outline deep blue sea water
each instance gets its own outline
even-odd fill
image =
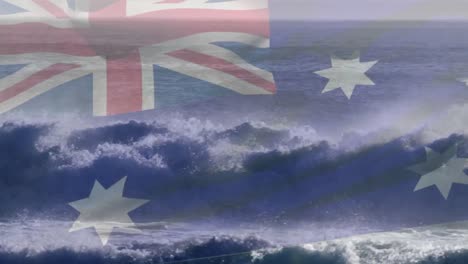
[[[42,264],[121,263],[136,264],[165,263],[297,264],[328,263],[370,264],[377,263],[468,263],[468,232],[466,203],[468,194],[463,185],[455,185],[446,204],[435,187],[415,194],[412,190],[420,177],[400,169],[424,160],[424,145],[441,151],[454,142],[464,142],[466,138],[468,114],[468,87],[458,79],[468,77],[468,37],[464,23],[391,22],[380,23],[362,22],[306,23],[273,21],[272,50],[253,51],[229,42],[218,44],[240,54],[247,52],[246,59],[274,73],[279,92],[273,96],[240,96],[229,93],[195,99],[185,90],[173,90],[180,83],[189,84],[197,91],[210,85],[154,67],[158,82],[165,84],[156,94],[162,103],[156,110],[108,118],[89,118],[90,94],[83,94],[90,80],[89,75],[70,84],[70,89],[60,89],[26,103],[23,107],[2,117],[0,132],[0,263]],[[124,196],[152,200],[129,214],[143,233],[131,234],[113,231],[108,245],[103,246],[93,229],[68,232],[78,213],[67,203],[87,197],[96,179],[107,189],[124,176],[128,176]],[[346,58],[360,57],[361,61],[380,61],[368,73],[375,86],[358,86],[350,100],[338,89],[322,95],[327,80],[313,72],[331,67],[330,56]],[[459,157],[468,157],[465,142],[459,150]],[[46,114],[36,110],[48,106]],[[65,108],[75,113],[62,113]]]

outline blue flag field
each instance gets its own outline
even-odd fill
[[[267,264],[352,263],[466,263],[468,257],[468,145],[466,137],[468,114],[468,45],[466,17],[453,0],[443,4],[432,1],[396,1],[383,9],[381,1],[358,0],[353,4],[339,0],[327,1],[231,0],[140,1],[122,0],[91,1],[43,0],[26,1],[0,0],[0,263],[95,263],[102,264],[197,263]]]

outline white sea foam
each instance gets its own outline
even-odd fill
[[[193,118],[186,119],[178,118],[169,118],[163,121],[140,121],[151,127],[168,129],[168,133],[152,133],[128,143],[120,143],[98,142],[94,149],[86,149],[78,148],[68,142],[73,133],[88,129],[127,124],[123,121],[103,122],[92,122],[72,116],[66,118],[54,119],[44,118],[26,119],[19,119],[15,116],[4,119],[3,124],[10,122],[16,127],[29,125],[47,127],[46,131],[41,135],[36,145],[37,150],[44,152],[55,147],[59,150],[53,153],[51,158],[62,163],[58,168],[83,168],[92,165],[94,161],[104,157],[116,157],[133,160],[143,166],[162,168],[166,167],[163,157],[156,155],[145,157],[140,154],[142,149],[185,140],[193,141],[206,147],[212,158],[213,164],[218,170],[240,169],[246,157],[254,153],[265,153],[271,151],[277,151],[285,153],[314,144],[325,139],[320,137],[312,127],[306,126],[287,127],[275,125],[271,126],[261,122],[254,122],[250,124],[253,130],[258,129],[266,129],[273,132],[288,131],[269,146],[260,144],[262,135],[253,135],[247,143],[233,142],[226,136],[220,137],[216,135],[234,129],[241,124],[227,126]],[[247,131],[244,133],[256,133],[253,131]]]
[[[171,248],[176,252],[183,249],[184,242],[194,245],[201,244],[214,237],[238,240],[248,239],[254,237],[259,240],[268,242],[269,246],[251,252],[252,258],[258,260],[272,254],[280,252],[283,248],[301,247],[311,253],[327,255],[326,254],[342,255],[348,264],[378,264],[417,263],[429,257],[437,258],[445,255],[468,250],[468,222],[463,222],[402,230],[393,232],[385,232],[354,236],[333,240],[311,243],[299,242],[298,235],[302,240],[316,240],[324,229],[315,229],[313,224],[308,229],[304,226],[282,230],[268,228],[260,226],[247,226],[232,228],[219,226],[154,223],[140,224],[141,233],[120,233],[118,229],[114,230],[109,244],[103,247],[94,230],[90,229],[69,233],[71,222],[66,221],[36,220],[29,220],[25,219],[22,221],[4,222],[0,224],[0,251],[10,253],[26,252],[31,257],[46,252],[52,252],[56,250],[67,249],[77,253],[87,253],[94,252],[109,258],[124,255],[137,259],[144,259],[159,254],[158,249],[162,247]],[[352,233],[356,231],[351,225],[347,230],[339,228],[330,228],[328,232]],[[136,242],[147,247],[134,247]]]
[[[377,264],[384,263],[389,264],[412,263],[418,263],[429,257],[437,258],[452,253],[468,250],[468,222],[460,222],[456,223],[408,229],[394,232],[386,232],[369,234],[331,241],[308,244],[303,247],[308,250],[316,252],[330,253],[334,252],[343,253],[349,264]]]

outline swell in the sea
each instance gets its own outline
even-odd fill
[[[360,264],[389,263],[466,263],[468,259],[466,228],[445,228],[429,231],[420,229],[397,233],[388,233],[310,244],[305,243],[324,240],[328,234],[333,238],[375,231],[371,227],[358,225],[366,216],[358,216],[357,222],[347,219],[335,224],[325,221],[335,229],[327,230],[319,226],[314,229],[298,225],[293,217],[284,216],[275,218],[275,214],[298,204],[293,195],[282,196],[282,191],[288,192],[294,177],[304,171],[317,174],[364,155],[379,154],[378,148],[389,143],[377,134],[355,134],[345,135],[337,141],[321,137],[310,126],[278,127],[260,123],[248,122],[229,127],[193,119],[172,119],[165,122],[147,121],[109,122],[102,124],[81,122],[7,121],[0,124],[0,153],[2,173],[0,180],[1,217],[8,223],[0,226],[0,263],[46,264],[101,264],[199,263],[264,264],[341,263]],[[194,224],[187,230],[177,231],[169,227],[166,231],[174,240],[160,241],[162,231],[155,230],[151,239],[136,236],[126,237],[124,243],[113,244],[112,238],[109,246],[103,248],[93,232],[91,237],[67,233],[77,214],[66,203],[88,196],[90,187],[97,177],[108,187],[127,173],[133,185],[132,196],[154,200],[154,210],[147,210],[131,215],[135,222],[164,221],[164,216],[190,209],[197,210],[200,203],[191,199],[195,193],[205,201],[225,201],[232,202],[224,207],[209,203],[211,212],[206,216],[191,215],[195,220],[212,219],[229,219],[223,229],[217,229],[216,235],[206,229],[201,235]],[[234,235],[243,231],[235,225],[246,220],[261,226],[275,228],[284,223],[293,232],[275,233],[268,236],[254,232],[247,237]],[[391,151],[410,152],[424,145],[419,136],[414,134],[392,140]],[[25,224],[17,224],[16,229],[9,225],[19,213],[26,213]],[[172,186],[176,200],[166,199],[157,192],[165,192],[165,186]],[[38,216],[63,220],[65,224],[43,223]],[[311,189],[317,186],[308,184],[307,179],[298,178],[297,185]],[[444,141],[459,141],[462,136],[454,135]],[[285,188],[268,190],[269,186],[276,183],[277,188]],[[184,209],[168,210],[175,208],[174,203]],[[237,197],[250,199],[238,202]],[[87,246],[90,240],[97,245]]]
[[[39,252],[31,252],[26,249],[19,251],[13,251],[0,248],[0,263],[11,264],[165,264],[175,263],[218,264],[228,263],[233,264],[376,264],[380,263],[397,264],[415,263],[420,264],[468,263],[468,249],[459,249],[451,243],[443,244],[443,240],[431,240],[426,237],[425,245],[411,245],[412,237],[408,236],[406,241],[404,237],[397,239],[390,234],[385,238],[381,236],[380,239],[352,239],[299,246],[289,246],[285,247],[271,246],[268,242],[251,237],[243,239],[238,239],[230,237],[217,237],[204,241],[190,240],[171,245],[157,244],[142,244],[135,241],[126,246],[98,248],[94,249],[84,248],[70,248],[44,249]],[[457,241],[462,244],[463,239]]]

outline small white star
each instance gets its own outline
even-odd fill
[[[125,229],[129,232],[139,231],[136,227],[134,223],[128,215],[129,212],[134,210],[148,202],[148,200],[132,199],[123,197],[123,192],[127,176],[125,177],[108,189],[106,189],[97,181],[96,181],[89,197],[81,200],[70,203],[71,206],[81,213],[79,217],[74,223],[73,226],[68,232],[72,232],[83,229],[93,227],[96,231],[104,245],[106,245],[114,228],[118,228]]]
[[[468,78],[459,78],[461,79],[456,79],[459,81],[463,83],[467,86],[468,86]]]
[[[328,69],[317,71],[315,73],[321,76],[329,79],[329,81],[324,89],[322,93],[328,92],[333,90],[341,88],[344,93],[348,99],[350,99],[355,89],[356,85],[376,85],[365,73],[379,61],[360,62],[360,58],[352,59],[348,60],[332,57],[331,60],[332,67]]]
[[[468,184],[468,177],[464,172],[465,166],[468,164],[466,159],[457,157],[457,148],[455,145],[445,152],[441,153],[436,152],[431,149],[426,147],[426,162],[415,165],[408,168],[412,171],[421,175],[420,179],[414,190],[415,192],[426,188],[435,185],[445,199],[448,199],[452,185],[456,183],[461,184]]]

